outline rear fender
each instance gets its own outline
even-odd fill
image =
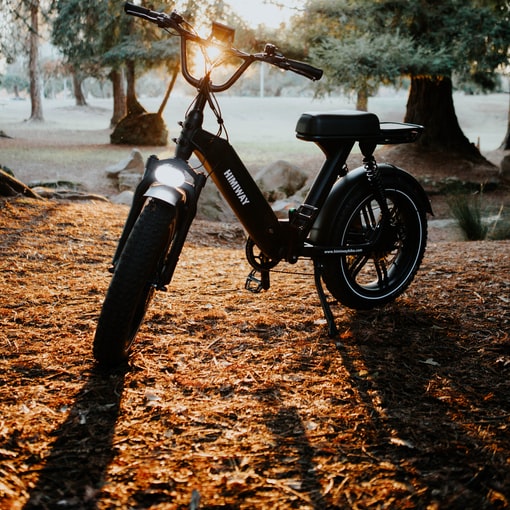
[[[367,179],[366,171],[364,167],[359,167],[349,172],[335,183],[310,232],[309,238],[312,242],[317,243],[323,242],[324,236],[328,235],[329,227],[337,213],[349,196],[357,186],[370,186]],[[406,182],[415,192],[423,207],[428,213],[434,215],[426,193],[418,181],[409,173],[393,165],[382,163],[377,166],[383,177],[398,179]]]

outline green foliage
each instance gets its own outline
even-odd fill
[[[410,60],[413,55],[413,48],[412,41],[396,35],[388,34],[375,35],[365,34],[356,37],[349,38],[341,41],[329,36],[323,38],[319,44],[310,50],[310,59],[325,71],[325,80],[319,84],[318,92],[329,92],[341,83],[343,90],[347,93],[364,89],[370,95],[376,93],[381,83],[388,84],[396,84],[403,73],[403,62]]]
[[[450,199],[449,204],[451,211],[466,239],[472,241],[485,239],[488,232],[488,225],[483,221],[480,196],[472,197],[468,197],[465,195],[455,195]]]
[[[449,200],[449,207],[455,219],[465,238],[470,241],[483,240],[503,240],[510,239],[510,216],[505,212],[503,204],[496,215],[491,215],[482,206],[484,194],[480,193],[475,195],[457,194],[452,195]]]
[[[56,0],[54,7],[55,16],[52,32],[52,42],[59,47],[69,63],[80,69],[86,68],[90,74],[97,74],[107,66],[117,67],[129,59],[138,61],[145,67],[155,66],[163,62],[174,61],[178,55],[178,44],[161,38],[161,30],[149,23],[145,23],[123,14],[123,2],[112,0],[95,0],[87,2],[80,0]],[[162,6],[166,10],[171,10],[171,6],[164,4],[150,6],[155,9]]]
[[[17,75],[13,74],[6,74],[0,78],[0,86],[4,88],[9,92],[18,92],[28,90],[29,86],[28,78]]]
[[[508,48],[510,44],[510,16],[508,2],[498,1],[452,0],[441,2],[434,0],[309,0],[306,9],[306,20],[302,19],[301,36],[305,34],[312,53],[329,71],[329,80],[355,90],[364,79],[375,82],[394,82],[401,74],[451,77],[454,73],[460,81],[474,81],[484,88],[492,88],[495,84],[495,70],[508,62]]]

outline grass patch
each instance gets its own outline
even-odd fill
[[[501,240],[510,239],[510,218],[504,214],[504,206],[500,207],[499,212],[495,215],[489,211],[485,211],[482,206],[483,200],[483,194],[479,193],[475,195],[457,194],[451,196],[448,203],[453,216],[462,232],[465,239],[470,241],[489,240]]]

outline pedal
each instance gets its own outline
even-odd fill
[[[245,289],[253,293],[259,293],[263,290],[268,290],[270,287],[270,280],[269,271],[258,271],[254,269],[251,271],[246,280]],[[260,273],[260,277],[256,277],[258,273]]]

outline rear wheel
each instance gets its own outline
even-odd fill
[[[381,208],[368,186],[360,184],[339,207],[338,213],[330,231],[329,245],[340,245],[344,247],[353,247],[367,243],[374,243],[374,247],[367,253],[324,258],[323,278],[330,293],[343,304],[354,309],[369,309],[383,305],[393,300],[405,291],[412,281],[422,261],[426,246],[427,236],[426,208],[413,188],[404,181],[387,177],[383,180],[389,213],[389,221],[383,226]]]
[[[151,200],[142,211],[135,224],[116,266],[99,318],[94,340],[93,351],[95,359],[101,364],[112,366],[117,365],[127,360],[134,340],[153,296],[158,275],[163,265],[169,245],[175,234],[176,220],[176,212],[174,207],[156,200]]]

